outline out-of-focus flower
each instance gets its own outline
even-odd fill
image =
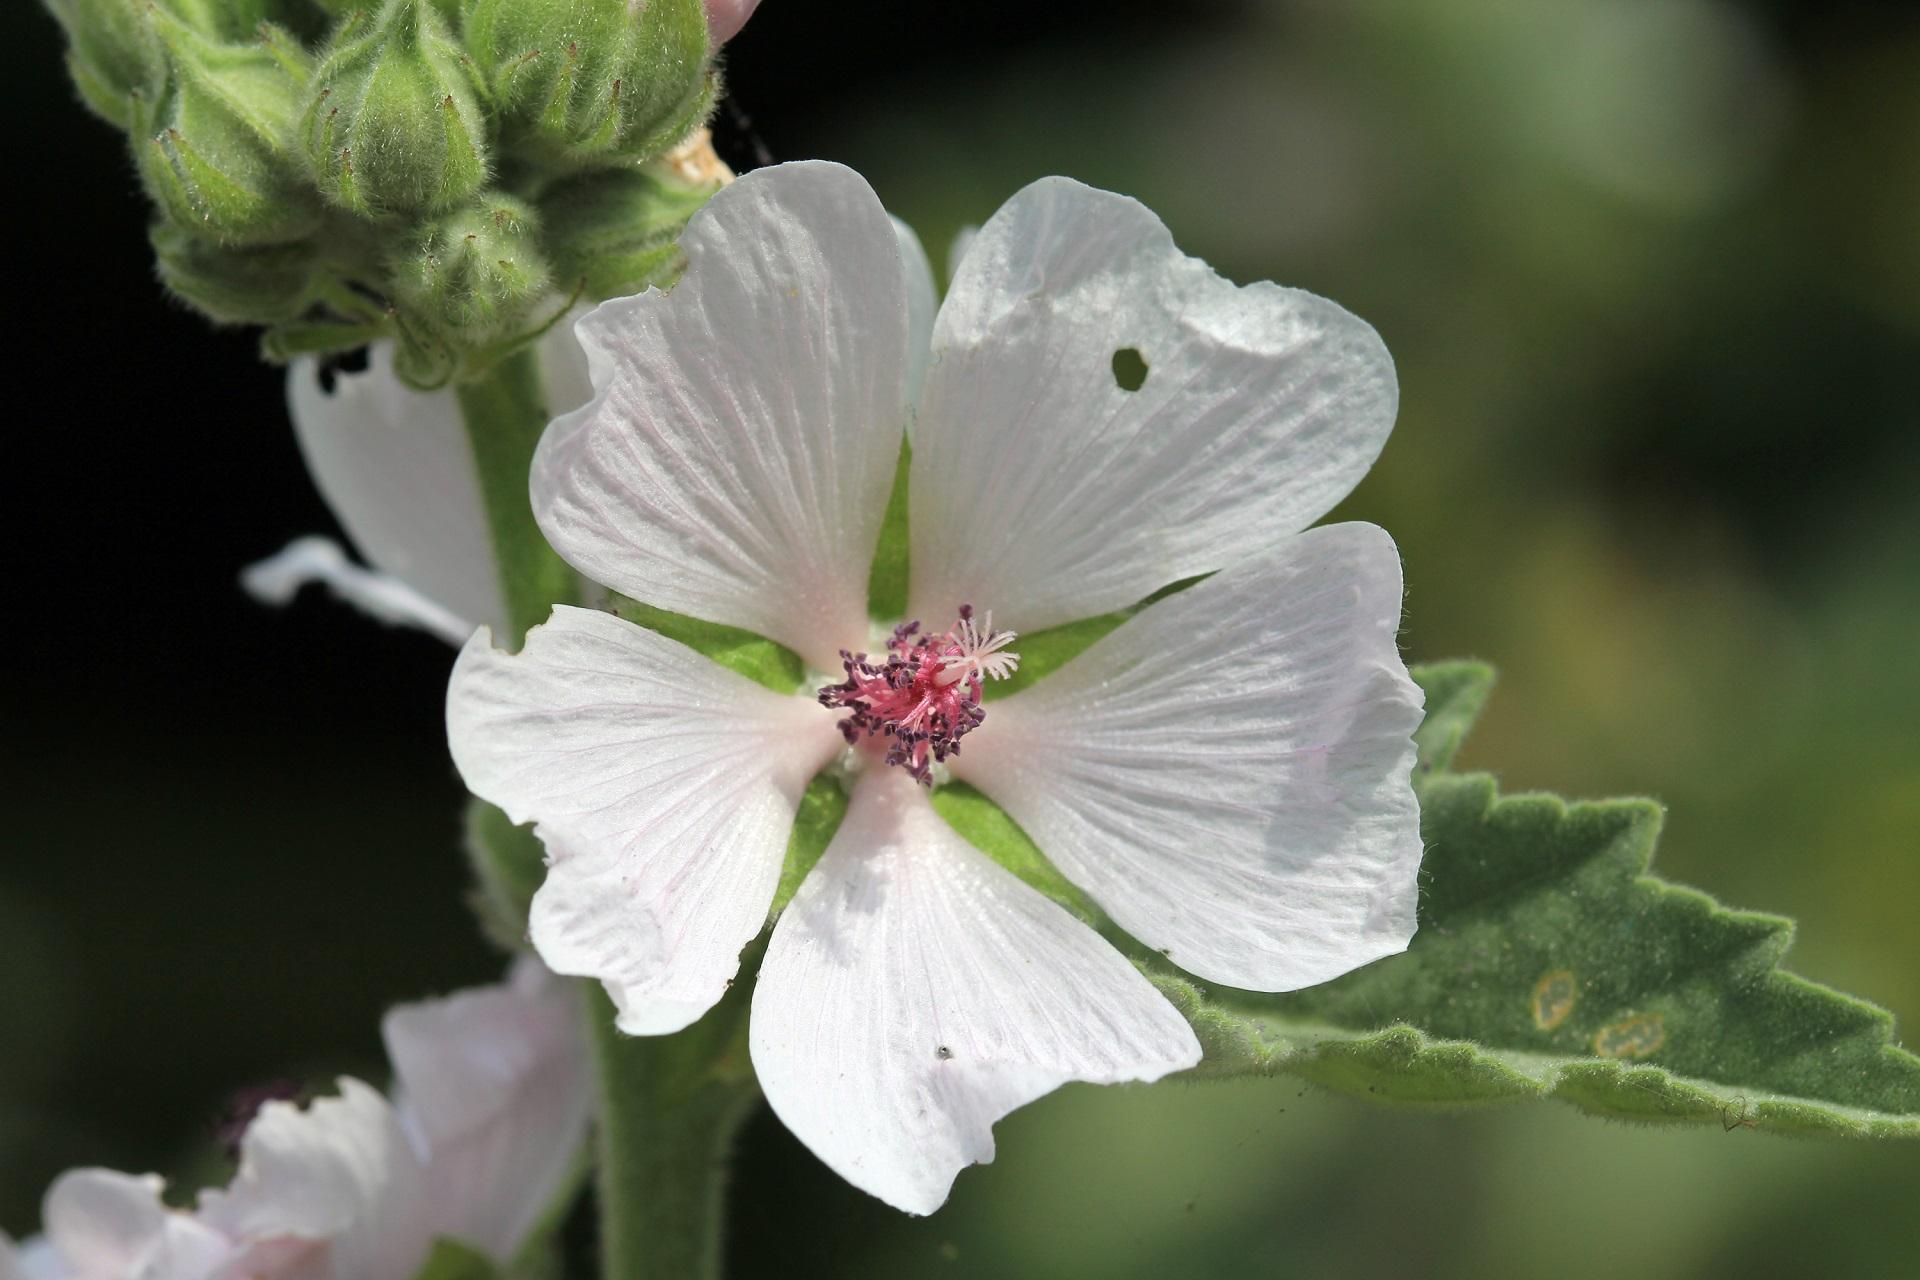
[[[1139,203],[1056,178],[1019,192],[973,240],[936,322],[924,255],[903,245],[865,181],[838,165],[798,164],[757,171],[715,197],[682,238],[690,266],[675,290],[608,302],[579,324],[595,397],[545,433],[531,477],[535,512],[551,544],[584,575],[649,604],[776,638],[820,672],[821,697],[780,695],[611,614],[562,607],[510,658],[477,634],[455,667],[447,711],[453,755],[473,791],[537,827],[552,860],[529,927],[549,965],[602,980],[630,1033],[667,1034],[697,1019],[731,982],[742,946],[765,926],[802,789],[841,754],[853,791],[843,825],[775,927],[752,1004],[751,1055],[772,1106],[805,1143],[853,1183],[910,1212],[938,1207],[960,1167],[992,1157],[992,1122],[1065,1081],[1152,1080],[1199,1060],[1194,1033],[1135,968],[1084,923],[966,843],[933,810],[924,787],[944,768],[992,796],[1121,927],[1197,975],[1241,987],[1275,991],[1313,984],[1405,947],[1412,934],[1420,838],[1409,776],[1422,701],[1396,650],[1402,579],[1392,540],[1370,525],[1306,529],[1362,478],[1390,432],[1398,394],[1390,358],[1372,329],[1326,300],[1266,283],[1238,289],[1176,250],[1165,228]],[[1012,666],[1006,636],[1133,606],[1170,583],[1208,579],[1149,606],[1030,689],[983,706],[984,684]],[[879,657],[867,608],[870,571],[909,421],[911,581],[906,614]]]
[[[316,360],[300,359],[288,371],[288,404],[297,440],[315,484],[372,570],[355,564],[338,545],[323,537],[304,537],[242,573],[247,591],[267,603],[286,604],[305,584],[323,583],[344,600],[385,623],[420,627],[458,646],[480,625],[503,627],[506,615],[495,549],[468,433],[452,391],[420,392],[408,388],[395,373],[392,343],[374,344],[364,372],[334,374],[330,389]],[[541,341],[539,352],[550,405],[557,411],[583,405],[590,395],[583,357],[570,325],[562,324]]]
[[[382,1029],[397,1078],[392,1101],[358,1080],[342,1078],[339,1093],[301,1108],[280,1100],[263,1105],[240,1139],[240,1168],[227,1188],[203,1192],[192,1213],[165,1207],[161,1177],[75,1169],[56,1180],[43,1208],[45,1235],[15,1252],[0,1239],[0,1280],[273,1280],[411,1280],[440,1238],[451,1238],[502,1263],[510,1259],[568,1183],[586,1131],[590,1093],[588,1065],[571,991],[531,958],[519,962],[506,983],[392,1010]]]
[[[757,8],[761,0],[704,0],[712,43],[717,46],[731,40],[744,26]]]

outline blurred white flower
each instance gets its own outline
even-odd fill
[[[412,1280],[439,1238],[452,1238],[501,1262],[510,1260],[576,1169],[588,1119],[590,1079],[573,993],[530,957],[518,963],[506,983],[394,1009],[382,1032],[397,1076],[392,1101],[357,1080],[342,1077],[339,1096],[320,1098],[304,1108],[278,1101],[263,1105],[240,1138],[240,1168],[226,1189],[205,1191],[191,1213],[165,1207],[162,1178],[96,1169],[73,1170],[55,1181],[45,1200],[43,1237],[15,1252],[0,1238],[0,1280]]]
[[[472,790],[539,829],[551,860],[529,924],[536,947],[556,971],[600,978],[630,1033],[671,1033],[700,1017],[732,981],[741,948],[765,926],[802,789],[844,750],[854,782],[846,820],[774,929],[752,1005],[751,1055],[772,1106],[804,1142],[848,1180],[904,1210],[931,1212],[964,1165],[992,1158],[992,1122],[1066,1081],[1151,1080],[1199,1061],[1194,1033],[1144,977],[1090,928],[964,841],[934,812],[923,785],[939,762],[995,799],[1118,924],[1196,975],[1250,989],[1291,990],[1403,949],[1412,935],[1420,841],[1409,778],[1422,699],[1397,654],[1400,561],[1386,533],[1359,523],[1306,530],[1363,477],[1389,434],[1398,398],[1391,360],[1372,329],[1328,301],[1266,283],[1239,289],[1176,250],[1166,229],[1139,203],[1058,178],[1022,190],[972,240],[937,322],[924,254],[901,240],[865,181],[835,164],[803,163],[756,171],[715,197],[683,237],[689,270],[674,289],[606,303],[579,324],[595,397],[545,433],[531,477],[535,512],[550,542],[579,572],[646,603],[776,638],[821,673],[822,697],[778,695],[655,633],[602,612],[560,607],[511,658],[477,634],[457,662],[447,706],[452,753]],[[1027,691],[981,706],[989,639],[958,625],[971,607],[1022,633],[1133,605],[1163,587],[1205,573],[1213,577],[1150,606]],[[905,429],[910,421],[911,606],[886,655],[869,659],[868,580]]]

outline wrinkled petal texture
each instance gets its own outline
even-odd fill
[[[681,241],[689,267],[674,289],[606,302],[578,325],[596,395],[587,406],[554,422],[543,438],[531,473],[535,513],[552,546],[586,576],[656,606],[753,631],[785,643],[822,671],[836,668],[838,648],[866,635],[865,589],[907,413],[908,303],[901,254],[888,217],[863,179],[842,166],[809,161],[755,171],[720,192],[694,217]]]
[[[1265,282],[1238,288],[1175,248],[1167,229],[1140,203],[1065,179],[1049,177],[1017,193],[971,242],[934,328],[933,361],[915,423],[911,482],[912,616],[945,619],[959,602],[992,610],[999,625],[1030,631],[1127,606],[1177,580],[1223,568],[1313,523],[1351,490],[1379,454],[1397,411],[1397,382],[1385,347],[1371,327],[1325,299]],[[1145,360],[1145,383],[1126,391],[1115,372],[1116,353],[1130,350]]]
[[[449,739],[455,761],[473,793],[502,807],[517,822],[536,822],[549,854],[549,874],[533,904],[530,926],[534,946],[555,972],[600,978],[620,1010],[620,1027],[638,1035],[677,1031],[712,1006],[737,970],[739,950],[762,928],[777,884],[798,800],[808,781],[843,745],[832,718],[805,697],[777,695],[673,641],[605,613],[562,607],[532,632],[518,657],[495,651],[484,633],[475,636],[457,661],[447,700]]]
[[[1375,526],[1341,523],[1285,538],[1277,549],[1150,606],[1032,688],[994,703],[952,768],[1006,809],[1064,874],[1087,891],[1128,932],[1194,974],[1242,988],[1277,992],[1315,984],[1405,948],[1414,931],[1421,844],[1411,773],[1423,702],[1396,649],[1403,585],[1392,539]]]
[[[752,1059],[770,1105],[793,1132],[841,1176],[897,1208],[925,1215],[941,1205],[961,1168],[993,1157],[992,1126],[1001,1116],[1069,1081],[1148,1081],[1197,1063],[1202,1053],[1190,1027],[1138,971],[1087,926],[967,844],[934,812],[921,789],[900,770],[875,766],[859,782],[843,826],[776,926],[755,991],[750,1028]]]
[[[289,369],[288,400],[296,436],[317,487],[365,559],[467,623],[500,626],[506,613],[476,467],[456,399],[448,392],[422,393],[407,388],[394,373],[391,343],[373,346],[365,372],[337,374],[331,393],[323,387],[317,361],[300,359]]]
[[[290,1252],[307,1243],[322,1245],[299,1274],[335,1280],[377,1280],[411,1276],[425,1259],[431,1242],[423,1167],[392,1106],[376,1091],[355,1079],[341,1078],[339,1096],[318,1099],[304,1109],[278,1101],[263,1107],[243,1137],[240,1168],[227,1189],[202,1194],[199,1219],[252,1249],[234,1268],[238,1275],[262,1274],[288,1265]]]
[[[503,1263],[510,1260],[561,1191],[586,1138],[591,1081],[576,1004],[569,989],[529,957],[518,963],[510,982],[393,1009],[384,1020],[383,1035],[397,1076],[396,1107],[426,1156],[430,1224],[434,1235],[459,1239]]]

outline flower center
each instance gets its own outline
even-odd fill
[[[886,764],[903,767],[923,785],[931,785],[931,765],[958,754],[960,739],[985,720],[980,701],[984,679],[1004,679],[1017,669],[1019,656],[1006,647],[1017,637],[1013,631],[993,631],[991,614],[976,622],[971,605],[961,605],[956,625],[942,634],[924,634],[917,620],[894,628],[884,659],[842,650],[840,655],[848,679],[819,689],[821,705],[851,712],[838,725],[850,744],[886,739]]]

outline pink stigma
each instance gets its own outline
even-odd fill
[[[886,764],[903,767],[923,785],[931,785],[931,764],[959,754],[959,739],[985,720],[980,701],[984,678],[1004,679],[1017,669],[1019,657],[1006,648],[1017,636],[1012,631],[994,632],[990,615],[977,624],[971,606],[962,605],[954,628],[939,635],[922,635],[917,620],[895,628],[883,661],[841,650],[847,681],[823,687],[818,694],[822,706],[850,710],[839,726],[851,745],[865,738],[888,738]]]

